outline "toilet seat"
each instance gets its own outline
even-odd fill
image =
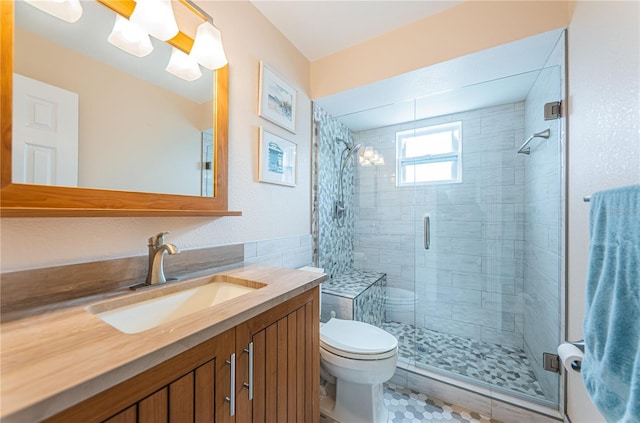
[[[398,341],[394,336],[383,330],[367,323],[357,321],[332,318],[320,328],[320,343],[322,348],[329,352],[342,357],[358,360],[379,360],[391,357],[397,354],[397,347]]]

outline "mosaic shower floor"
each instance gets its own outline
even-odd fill
[[[395,336],[399,342],[399,359],[418,366],[425,365],[454,373],[496,386],[542,399],[545,398],[527,357],[523,350],[442,333],[424,328],[415,328],[413,325],[395,322],[384,322],[382,328]],[[414,357],[414,347],[416,352]]]

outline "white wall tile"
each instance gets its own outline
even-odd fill
[[[418,322],[436,330],[481,339],[482,326],[471,315],[463,321],[451,309],[456,305],[474,306],[486,317],[479,319],[491,328],[515,330],[515,312],[522,313],[522,297],[516,296],[517,286],[522,286],[523,224],[523,186],[525,179],[523,158],[515,154],[514,147],[521,142],[524,132],[525,103],[515,103],[466,112],[353,134],[356,140],[391,155],[382,168],[357,168],[356,189],[360,214],[356,217],[354,250],[357,263],[368,265],[377,270],[389,273],[388,286],[400,286],[415,290],[420,305],[417,309]],[[463,120],[463,182],[456,184],[424,185],[399,188],[395,186],[393,161],[395,157],[393,146],[396,130],[454,121]],[[510,295],[519,302],[508,308],[509,314],[493,311],[495,322],[486,316],[491,310],[482,310],[483,291],[496,294],[483,297],[487,305],[497,309],[497,295]],[[422,235],[423,217],[427,212],[431,217],[431,250],[424,250]]]

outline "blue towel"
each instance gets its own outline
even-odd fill
[[[640,423],[640,184],[626,187],[595,193],[591,196],[590,213],[590,244],[587,286],[586,312],[583,327],[585,338],[585,354],[582,364],[582,377],[590,397],[608,422]]]

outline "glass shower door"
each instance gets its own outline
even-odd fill
[[[414,360],[416,366],[555,408],[559,406],[559,375],[542,369],[542,352],[554,352],[561,341],[561,322],[564,285],[564,226],[562,217],[564,212],[564,119],[544,120],[544,104],[562,100],[564,79],[564,36],[562,36],[544,68],[528,76],[534,81],[526,99],[506,104],[415,121],[412,130],[415,135],[441,132],[440,137],[423,137],[423,142],[440,143],[436,163],[447,163],[431,167],[429,173],[440,172],[440,176],[420,179],[417,168],[414,177],[414,289],[416,302],[414,319],[415,331]],[[531,142],[530,154],[518,154],[517,150],[528,137],[546,129],[550,130],[549,138],[537,138]],[[442,129],[458,124],[461,130],[443,141]],[[414,107],[420,109],[420,98]]]

